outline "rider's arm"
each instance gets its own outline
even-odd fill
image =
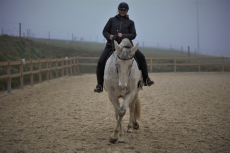
[[[112,35],[108,32],[110,32],[111,24],[111,17],[106,24],[104,28],[102,33],[103,35],[107,40],[108,41],[110,41],[110,35]]]
[[[137,35],[136,32],[135,25],[133,21],[131,20],[130,19],[131,24],[130,22],[129,33],[129,34],[122,33],[122,38],[127,38],[131,40],[135,39],[136,35]]]

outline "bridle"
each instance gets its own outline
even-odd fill
[[[117,58],[121,60],[127,61],[126,60],[132,60],[132,63],[130,67],[132,67],[134,61],[133,57],[134,58],[134,55],[131,57],[130,58],[122,58],[121,57],[117,55]],[[124,46],[123,48],[131,48],[132,47]],[[117,65],[115,64],[116,65],[117,74],[118,74],[118,68]],[[131,70],[129,74],[129,77],[131,73]],[[117,62],[117,59],[116,59]],[[133,60],[132,59],[133,59]]]
[[[117,55],[118,58],[122,60],[131,60],[131,59],[135,57],[133,55],[132,57],[125,59],[126,58],[122,58]]]

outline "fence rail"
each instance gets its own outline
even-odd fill
[[[6,67],[6,74],[0,75],[0,79],[7,79],[8,91],[9,93],[11,89],[11,79],[20,77],[20,86],[22,89],[24,85],[23,78],[24,75],[30,75],[30,84],[33,85],[34,83],[34,74],[38,74],[38,83],[42,82],[42,73],[46,73],[46,80],[58,77],[62,77],[73,73],[80,72],[80,66],[96,66],[97,64],[98,57],[73,57],[69,58],[65,58],[57,59],[45,59],[33,60],[31,59],[26,61],[23,59],[19,61],[14,61],[0,62],[0,67]],[[154,72],[154,66],[173,66],[174,68],[173,72],[177,72],[177,68],[180,66],[197,66],[199,73],[201,70],[201,65],[220,65],[223,73],[225,70],[225,66],[230,65],[229,58],[225,57],[146,57],[148,67],[150,72]],[[19,66],[18,73],[12,73],[11,66]],[[34,69],[34,64],[37,64],[37,69]],[[27,65],[27,72],[24,67]]]

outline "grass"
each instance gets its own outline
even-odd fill
[[[30,38],[30,39],[19,37],[14,37],[6,35],[2,35],[4,36],[0,36],[0,62],[10,60],[14,61],[24,59],[28,60],[29,59],[35,59],[42,58],[40,59],[49,58],[60,58],[68,56],[68,57],[75,56],[94,56],[99,57],[105,46],[105,44],[103,43],[92,42],[70,41],[53,39],[49,40],[45,39]],[[139,49],[145,56],[162,57],[187,57],[187,53],[185,52],[174,50],[170,50],[158,48],[142,47],[140,45]],[[195,54],[191,53],[191,57],[195,57]],[[202,56],[201,54],[196,56]]]
[[[64,48],[75,48],[73,49],[84,51],[88,53],[87,57],[88,56],[99,56],[100,54],[103,50],[105,46],[105,44],[104,43],[90,42],[84,42],[76,41],[72,42],[70,41],[68,42],[64,40],[51,40],[47,41],[47,39],[33,39],[34,42],[37,42],[43,44],[47,44]],[[180,51],[176,50],[172,50],[157,48],[145,47],[141,47],[140,45],[139,49],[145,56],[164,57],[168,56],[183,57],[187,57],[187,53],[185,52]],[[192,53],[191,56],[195,56],[196,55]]]
[[[14,37],[6,35],[2,35],[0,38],[0,63],[8,60],[13,61],[17,61],[23,59],[27,61],[30,59],[37,60],[35,59],[56,58],[60,58],[77,56],[94,57],[99,57],[105,47],[104,43],[91,42],[71,41],[52,39],[49,40],[45,39],[30,38],[30,39],[19,37]],[[172,59],[164,60],[157,60],[154,62],[161,63],[173,63],[173,57],[188,57],[188,53],[176,50],[170,50],[158,48],[142,47],[140,45],[139,49],[145,56],[160,57],[172,57]],[[174,70],[173,66],[154,66],[153,68],[154,72],[171,72]],[[80,66],[81,73],[96,73],[96,66]],[[176,70],[182,72],[187,71],[191,72],[198,71],[197,66],[181,66]],[[220,71],[222,67],[213,65],[215,66],[202,66],[202,71]],[[6,79],[0,79],[0,90],[5,90],[7,86]],[[13,78],[12,81],[12,87],[19,86],[19,78]],[[11,73],[18,73],[19,69],[18,66],[11,66]],[[197,60],[190,60],[192,61],[184,60],[178,60],[177,63],[184,63],[193,62],[197,63]],[[6,75],[6,67],[0,67],[0,75]],[[25,85],[29,80],[29,76],[25,76],[24,79]],[[29,71],[29,65],[24,65],[24,71]],[[213,62],[213,60],[205,60],[201,63],[208,63]],[[192,53],[189,55],[192,57],[198,56],[200,57],[205,55],[196,55]],[[38,69],[38,65],[34,64],[33,67],[34,70]],[[221,60],[215,60],[216,63],[221,63]],[[35,82],[39,79],[35,74]],[[230,71],[229,66],[225,70]],[[43,74],[44,79],[46,74]]]

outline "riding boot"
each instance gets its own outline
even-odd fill
[[[150,86],[155,83],[149,78],[148,74],[147,63],[145,58],[143,54],[138,50],[137,50],[135,54],[135,56],[137,60],[139,68],[142,72],[143,79],[144,83],[144,86]]]
[[[150,86],[155,83],[149,78],[148,73],[147,65],[146,61],[145,61],[141,62],[140,66],[141,64],[141,69],[144,82],[144,86]]]
[[[96,85],[96,89],[95,87],[94,92],[101,93],[99,92],[103,92],[103,87],[100,85]]]
[[[101,93],[99,92],[103,92],[103,75],[104,75],[102,70],[101,72],[101,70],[97,68],[97,73],[96,71],[97,75],[97,79],[98,85],[97,83],[95,90],[94,88],[94,92]]]

